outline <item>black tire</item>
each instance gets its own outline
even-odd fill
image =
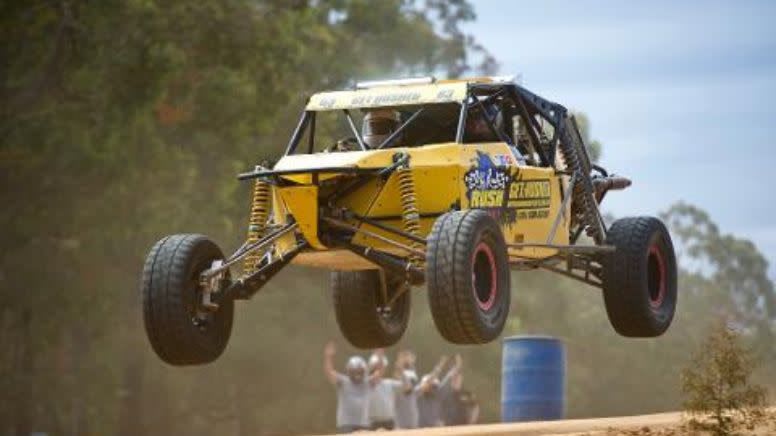
[[[428,238],[426,265],[426,278],[430,308],[436,326],[442,336],[450,342],[460,344],[476,344],[490,342],[501,334],[508,315],[510,303],[510,274],[506,246],[501,230],[496,221],[483,210],[449,211],[437,219]]]
[[[371,349],[391,346],[400,340],[406,330],[409,320],[411,299],[410,290],[402,287],[408,286],[403,278],[387,276],[387,290],[389,298],[397,292],[403,292],[394,302],[389,311],[381,310],[383,300],[380,281],[380,272],[376,270],[358,270],[354,271],[332,271],[330,280],[336,319],[343,336],[356,348]]]
[[[677,299],[677,268],[673,244],[669,233],[665,226],[659,219],[652,217],[637,217],[616,220],[607,234],[607,243],[616,247],[616,251],[606,256],[603,263],[603,296],[609,320],[616,331],[625,337],[656,337],[664,333],[670,325],[674,316]]]
[[[222,354],[230,337],[233,320],[234,304],[232,300],[223,301],[216,312],[205,312],[200,305],[199,274],[210,266],[214,260],[223,259],[223,254],[216,244],[203,235],[181,234],[166,237],[156,243],[148,254],[143,271],[141,289],[145,329],[153,349],[162,360],[172,365],[194,365],[212,362]]]

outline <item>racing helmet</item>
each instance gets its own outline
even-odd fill
[[[498,141],[501,139],[491,129],[490,123],[487,119],[493,120],[493,127],[497,132],[504,131],[504,126],[503,115],[500,109],[495,104],[481,107],[475,107],[471,109],[466,119],[466,132],[468,140],[477,142],[482,141]]]
[[[355,383],[360,383],[364,378],[367,368],[366,361],[362,357],[358,356],[353,356],[348,359],[345,367],[348,377]]]
[[[364,116],[362,127],[362,135],[364,143],[370,148],[375,148],[382,144],[393,132],[397,130],[400,123],[400,115],[397,110],[380,108],[376,109],[368,110]]]

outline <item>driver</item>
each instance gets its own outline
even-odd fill
[[[382,144],[391,134],[397,130],[400,124],[400,115],[398,111],[391,109],[380,108],[378,109],[372,109],[367,111],[363,119],[362,130],[363,142],[370,148],[376,148]],[[395,144],[401,141],[401,138],[396,138],[392,143]]]
[[[486,106],[484,111],[479,107],[472,108],[467,116],[466,121],[465,133],[467,142],[499,142],[500,138],[494,132],[486,118],[494,118],[495,130],[502,128],[503,122],[501,119],[501,112],[495,106]]]

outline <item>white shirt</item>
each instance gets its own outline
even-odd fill
[[[396,393],[401,389],[401,382],[391,379],[383,378],[372,387],[369,392],[369,418],[371,422],[380,421],[393,421],[395,418],[395,410],[394,401]]]
[[[338,373],[337,376],[337,426],[355,426],[366,427],[369,425],[368,418],[368,410],[369,382],[365,379],[359,383],[353,383],[349,377]]]

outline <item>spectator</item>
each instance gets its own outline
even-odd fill
[[[479,405],[475,396],[470,391],[463,389],[463,375],[460,371],[452,377],[449,389],[444,392],[444,397],[442,402],[444,418],[444,422],[446,426],[475,424],[479,414]]]
[[[394,366],[394,378],[402,384],[395,395],[396,428],[407,429],[417,428],[418,423],[417,400],[420,386],[417,374],[415,370],[415,364],[416,358],[414,353],[408,350],[402,350],[397,353],[396,362]]]
[[[338,433],[349,433],[359,430],[368,428],[368,398],[370,386],[370,379],[367,375],[367,364],[361,356],[351,356],[346,365],[346,376],[334,370],[333,358],[336,353],[336,348],[333,342],[329,342],[324,349],[324,371],[327,378],[337,389],[337,409],[336,424]]]
[[[437,365],[432,371],[421,379],[420,390],[417,401],[418,411],[418,427],[429,427],[440,426],[444,424],[442,412],[442,399],[444,398],[446,390],[450,389],[450,383],[453,377],[460,371],[461,363],[461,359],[460,355],[456,355],[454,364],[440,381],[439,376],[447,363],[447,356],[442,357]]]
[[[394,377],[400,380],[402,376],[403,371],[408,370],[415,371],[416,356],[412,351],[408,350],[402,350],[397,353],[397,358],[396,362],[394,366]]]
[[[369,372],[372,379],[371,387],[369,393],[369,413],[370,429],[375,430],[379,429],[392,430],[395,426],[395,397],[401,387],[401,382],[397,380],[383,377],[388,365],[388,360],[383,351],[379,350],[370,356],[369,363]]]
[[[402,429],[412,429],[418,427],[418,409],[417,400],[420,390],[420,386],[417,375],[414,369],[406,369],[401,372],[400,378],[401,386],[395,397],[395,417],[396,427]]]

